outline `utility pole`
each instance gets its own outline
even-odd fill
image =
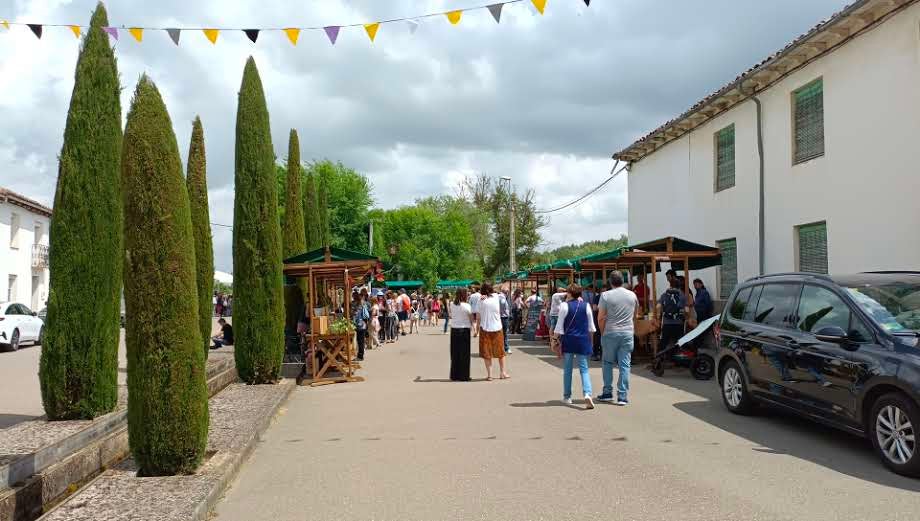
[[[509,272],[516,272],[516,251],[515,228],[516,223],[515,214],[515,203],[513,195],[513,189],[510,176],[505,176],[500,179],[507,182],[510,206],[510,225],[509,248],[510,252],[509,259]]]
[[[373,220],[369,220],[369,255],[373,255],[373,244],[374,228],[374,224]]]

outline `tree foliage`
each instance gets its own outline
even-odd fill
[[[205,358],[207,356],[212,328],[212,300],[214,276],[214,265],[212,239],[210,224],[206,175],[206,158],[202,124],[200,118],[196,116],[193,125],[188,158],[186,183],[189,199],[195,249],[197,284],[199,326]]]
[[[304,220],[304,211],[302,191],[303,175],[300,160],[300,148],[298,136],[296,130],[291,129],[289,139],[289,148],[286,172],[286,183],[284,193],[285,206],[283,219],[282,240],[284,253],[283,257],[287,258],[305,252],[306,244]]]
[[[626,234],[619,237],[603,240],[597,240],[576,244],[567,245],[538,253],[533,260],[534,264],[550,263],[560,259],[568,259],[612,250],[616,248],[625,247],[628,243]]]
[[[100,2],[93,15],[77,61],[74,86],[66,123],[50,230],[50,287],[47,324],[39,371],[44,408],[50,419],[88,419],[113,410],[117,402],[117,378],[123,243],[123,226],[121,164],[122,135],[119,79],[116,60],[107,35],[101,28],[108,26],[106,11]]]
[[[322,246],[323,238],[323,234],[321,228],[321,222],[320,213],[326,210],[320,210],[319,199],[317,195],[317,184],[316,175],[307,172],[304,182],[305,187],[303,200],[304,210],[304,220],[306,249],[311,251]]]
[[[270,132],[269,117],[261,81],[254,60],[250,57],[245,66],[239,96],[236,126],[234,219],[233,234],[235,356],[237,369],[241,378],[251,384],[275,382],[279,378],[284,348],[284,305],[282,287],[282,257],[275,164]]]
[[[325,211],[329,244],[335,246],[358,252],[368,252],[368,214],[373,203],[371,184],[365,176],[339,162],[324,160],[311,163],[308,167],[309,172],[317,177],[322,188],[320,192],[320,213],[323,214],[322,197],[326,200]]]
[[[153,82],[143,75],[137,86],[127,119],[122,164],[125,198],[125,271],[131,274],[125,284],[126,324],[126,341],[128,360],[128,425],[130,446],[141,476],[169,475],[194,472],[204,455],[208,430],[208,398],[205,377],[205,356],[199,331],[195,247],[189,198],[183,178],[178,146],[166,108]]]

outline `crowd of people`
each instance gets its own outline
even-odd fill
[[[212,298],[212,302],[214,309],[214,315],[220,318],[227,316],[232,316],[233,298],[233,294],[226,294],[216,291],[215,291]]]

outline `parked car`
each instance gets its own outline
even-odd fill
[[[720,347],[717,367],[724,405],[733,413],[748,414],[760,403],[779,407],[833,427],[868,437],[883,463],[896,473],[920,477],[920,448],[917,444],[920,416],[920,272],[879,272],[844,276],[830,276],[796,273],[757,277],[737,286],[730,296],[716,333]]]
[[[43,342],[44,334],[44,322],[24,304],[8,302],[0,304],[0,347],[15,351],[25,342],[30,342],[34,345],[39,345]]]

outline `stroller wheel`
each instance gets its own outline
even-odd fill
[[[660,358],[657,358],[653,361],[651,370],[654,375],[659,377],[663,376],[664,372],[663,363]]]
[[[709,355],[698,355],[693,361],[691,365],[691,374],[698,380],[708,380],[713,377],[715,368],[714,360]]]

